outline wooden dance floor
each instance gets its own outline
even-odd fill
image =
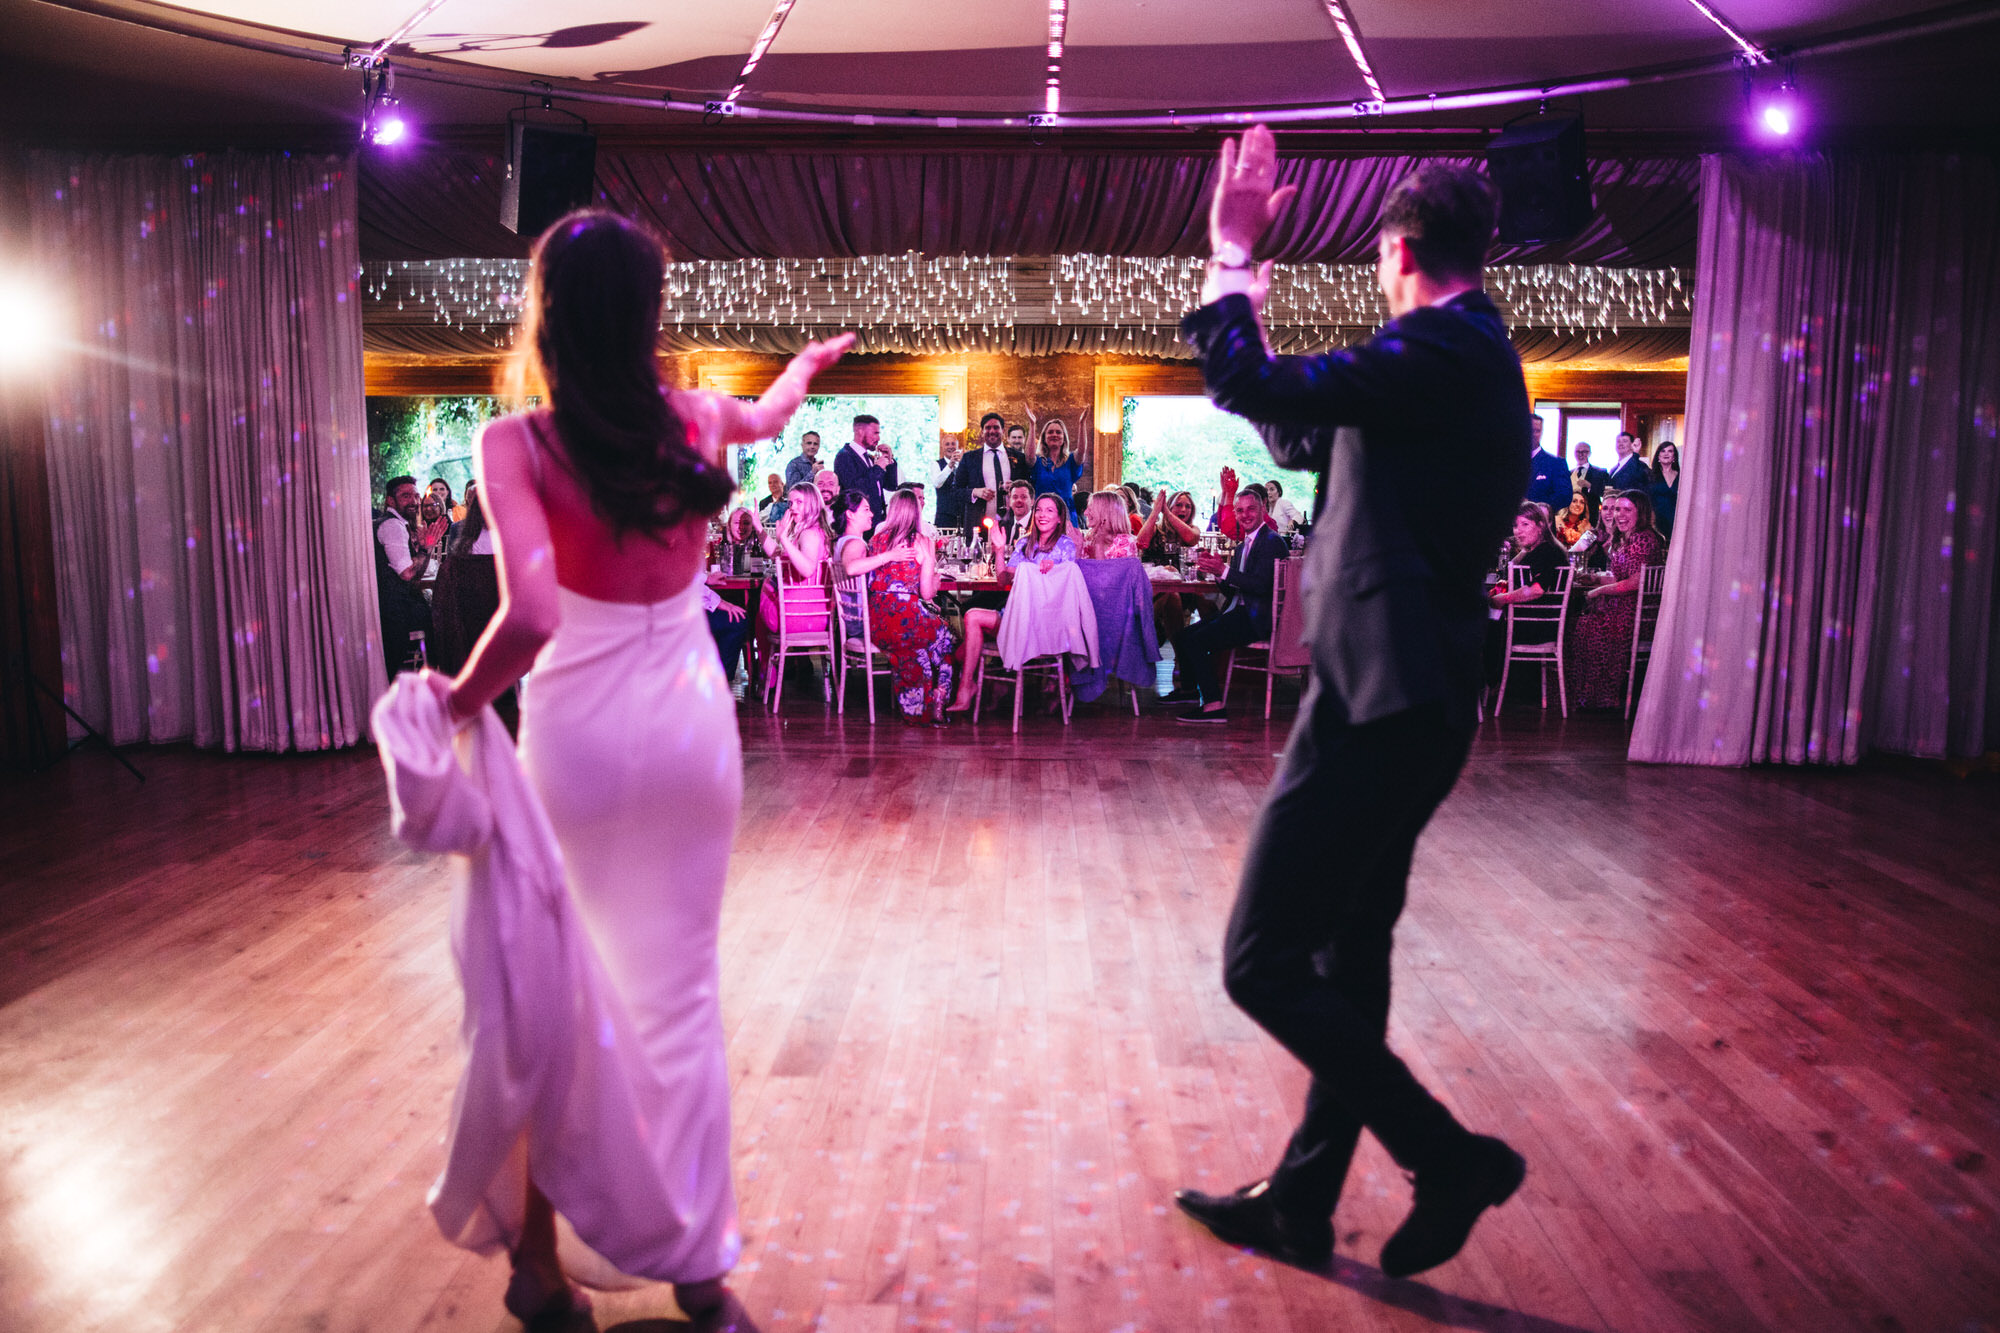
[[[744,1256],[733,1283],[766,1329],[842,1333],[1169,1330],[1962,1330],[2000,1327],[2000,788],[1909,765],[1840,773],[1628,767],[1617,722],[1516,713],[1484,728],[1465,777],[1422,843],[1399,941],[1392,1043],[1467,1122],[1514,1141],[1531,1163],[1523,1193],[1484,1221],[1461,1258],[1412,1282],[1385,1280],[1374,1260],[1408,1205],[1407,1183],[1370,1141],[1348,1183],[1331,1271],[1306,1273],[1218,1244],[1172,1209],[1177,1185],[1223,1190],[1257,1177],[1277,1156],[1304,1090],[1301,1072],[1222,995],[1217,951],[1244,838],[1289,718],[1201,730],[1109,712],[937,733],[830,720],[801,700],[780,721],[745,711],[746,800],[726,910],[723,964]],[[393,843],[373,752],[280,759],[139,751],[144,787],[99,754],[0,788],[0,1322],[10,1332],[500,1330],[506,1265],[447,1246],[425,1212],[457,1066],[446,864]],[[680,1326],[666,1287],[601,1297],[598,1323],[636,1333]]]

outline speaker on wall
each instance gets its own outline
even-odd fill
[[[594,187],[595,138],[586,127],[551,126],[510,119],[508,162],[502,195],[500,224],[518,234],[536,237],[565,212],[591,203]]]
[[[1544,118],[1510,125],[1486,147],[1488,170],[1502,197],[1498,236],[1501,243],[1518,244],[1558,241],[1574,237],[1592,217],[1591,184],[1584,149],[1584,134],[1581,116]]]

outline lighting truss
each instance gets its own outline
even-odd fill
[[[796,0],[776,0],[772,13],[753,45],[739,74],[738,80],[724,99],[724,114],[733,114],[737,102],[747,87],[748,81],[775,40]]]
[[[1738,47],[1740,59],[1751,66],[1769,63],[1770,55],[1734,25],[1717,10],[1703,0],[1686,0],[1692,7],[1727,36]]]
[[[1048,19],[1047,68],[1045,110],[1047,115],[1053,116],[1059,113],[1060,105],[1061,77],[1065,42],[1068,0],[1049,0]]]
[[[1326,11],[1336,27],[1374,102],[1379,104],[1387,100],[1362,46],[1358,29],[1347,9],[1344,0],[1324,0]]]

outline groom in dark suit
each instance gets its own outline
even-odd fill
[[[1271,269],[1252,264],[1251,248],[1295,191],[1275,189],[1275,142],[1261,125],[1225,147],[1210,219],[1213,250],[1200,308],[1182,321],[1216,405],[1256,422],[1280,467],[1315,469],[1322,498],[1303,581],[1312,680],[1249,848],[1225,946],[1225,986],[1232,999],[1308,1068],[1312,1077],[1302,1120],[1271,1176],[1223,1196],[1183,1190],[1178,1205],[1225,1240],[1312,1267],[1331,1258],[1331,1214],[1364,1127],[1415,1180],[1415,1206],[1380,1252],[1383,1272],[1405,1277],[1456,1255],[1482,1212],[1516,1192],[1526,1164],[1505,1142],[1464,1129],[1386,1045],[1392,940],[1418,835],[1454,784],[1472,742],[1487,616],[1481,586],[1528,481],[1530,411],[1521,370],[1499,313],[1482,290],[1483,259],[1496,231],[1497,195],[1474,168],[1425,164],[1389,191],[1379,224],[1378,279],[1393,318],[1370,340],[1312,358],[1271,356],[1257,314]],[[1443,514],[1430,478],[1455,479]]]

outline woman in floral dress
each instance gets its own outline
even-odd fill
[[[911,491],[899,490],[888,498],[885,518],[864,549],[860,537],[869,513],[865,502],[848,501],[848,532],[839,545],[839,559],[846,574],[868,573],[870,628],[873,643],[888,657],[893,671],[897,703],[909,724],[929,720],[940,725],[953,692],[955,640],[941,615],[926,603],[937,593],[938,579],[934,545],[921,532],[921,506]]]
[[[1623,707],[1642,568],[1665,563],[1666,543],[1657,530],[1650,498],[1645,492],[1633,490],[1608,495],[1603,507],[1609,578],[1586,592],[1582,611],[1570,629],[1567,642],[1567,673],[1580,708],[1616,708]]]

